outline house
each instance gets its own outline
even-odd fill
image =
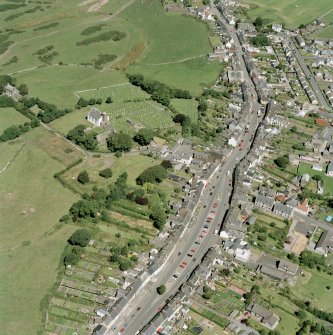
[[[309,207],[307,199],[306,198],[302,201],[304,202],[299,203],[295,209],[295,211],[296,211],[302,214],[307,215],[309,213],[310,207]]]
[[[272,30],[278,33],[282,31],[282,25],[280,24],[272,24]]]
[[[315,251],[321,254],[326,254],[330,252],[333,252],[333,235],[332,231],[329,231],[327,230],[323,232],[320,237],[315,248]]]
[[[295,39],[296,39],[296,41],[300,47],[304,47],[305,46],[305,42],[301,36],[297,35]]]
[[[102,318],[106,316],[107,314],[108,316],[108,313],[105,309],[101,308],[100,308],[96,310],[97,317],[98,316]]]
[[[285,218],[291,218],[294,212],[294,209],[281,203],[277,202],[276,202],[274,206],[273,213],[277,215],[281,216]]]
[[[87,120],[97,127],[103,127],[108,125],[109,121],[109,115],[103,112],[101,112],[97,109],[96,108],[92,108],[89,112],[87,116]]]
[[[231,137],[228,141],[228,145],[233,146],[231,147],[236,147],[237,146],[237,142],[235,138],[233,137]]]
[[[277,267],[278,269],[279,270],[291,275],[297,275],[299,270],[299,266],[297,264],[284,260],[280,260]]]
[[[21,98],[21,94],[20,94],[18,89],[10,84],[8,82],[4,89],[4,93],[9,97],[10,97],[17,102]]]
[[[330,161],[327,167],[326,174],[326,175],[331,176],[333,176],[333,160],[331,161]]]
[[[254,318],[259,319],[257,320],[263,324],[263,325],[272,330],[276,328],[278,326],[280,319],[278,315],[258,304],[250,304],[247,308],[246,310],[249,311]]]
[[[198,13],[198,16],[202,18],[202,20],[210,21],[214,20],[213,13],[209,7],[206,7],[204,10]]]
[[[267,210],[271,210],[274,204],[274,198],[260,194],[258,194],[255,200],[255,205],[263,208]]]

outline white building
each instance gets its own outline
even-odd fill
[[[87,120],[97,127],[101,127],[106,126],[109,122],[109,115],[103,112],[101,112],[97,109],[96,108],[92,108],[89,112],[87,116]]]
[[[272,24],[272,30],[278,33],[282,31],[282,25],[280,24]]]

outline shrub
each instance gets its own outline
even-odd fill
[[[88,244],[91,238],[91,236],[88,230],[84,229],[77,229],[68,240],[68,243],[72,245],[78,245],[82,247],[86,247]]]
[[[106,178],[111,178],[112,176],[112,170],[110,168],[106,168],[106,169],[101,170],[99,173],[100,176]]]

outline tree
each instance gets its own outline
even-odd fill
[[[167,172],[165,168],[160,165],[156,165],[158,166],[153,166],[148,168],[141,173],[137,178],[136,181],[138,185],[142,185],[145,183],[158,183],[162,182],[165,177],[166,179],[167,173]]]
[[[106,178],[111,178],[112,176],[112,170],[110,168],[106,168],[106,169],[101,170],[99,173],[100,176]]]
[[[161,286],[157,287],[157,292],[159,295],[163,295],[164,294],[166,290],[166,286],[162,284]]]
[[[166,169],[171,169],[173,168],[172,164],[170,160],[163,160],[161,164],[162,167]]]
[[[312,178],[313,180],[323,182],[323,179],[321,175],[316,174],[316,176],[315,174]]]
[[[253,23],[255,26],[260,28],[261,26],[262,28],[263,23],[263,19],[261,17],[257,17]]]
[[[23,96],[29,95],[28,94],[28,88],[26,84],[22,84],[18,87],[19,93]]]
[[[88,105],[88,101],[82,98],[79,98],[76,105],[79,109],[80,108],[87,107]]]
[[[153,224],[156,229],[162,230],[165,224],[166,220],[166,214],[164,210],[161,206],[155,206],[151,209],[150,220],[151,218],[154,222]]]
[[[102,100],[103,99],[99,98],[96,100],[96,104],[101,105],[102,104]]]
[[[250,42],[256,47],[268,46],[270,45],[270,41],[267,36],[261,35],[260,35],[250,38]]]
[[[82,247],[86,247],[88,244],[91,238],[91,236],[88,230],[84,229],[77,229],[68,240],[68,243],[72,245],[78,245]]]
[[[85,184],[89,182],[90,180],[88,172],[85,170],[83,171],[79,174],[77,178],[78,182],[82,183],[80,184]]]
[[[69,131],[67,135],[67,138],[76,144],[88,150],[94,150],[97,146],[98,143],[95,134],[91,133],[87,133],[85,132],[86,126],[84,125],[78,125]]]
[[[131,135],[120,133],[115,133],[110,136],[107,140],[107,145],[110,151],[112,152],[116,152],[121,151],[119,152],[125,151],[125,152],[129,151],[132,147],[132,140],[130,136]]]
[[[288,157],[284,155],[285,156],[280,156],[275,159],[275,161],[274,161],[277,166],[283,169],[289,164],[289,159]]]
[[[147,145],[150,143],[154,136],[154,132],[152,129],[146,128],[142,128],[144,129],[140,129],[134,137],[134,141],[141,145]]]
[[[198,111],[201,113],[206,111],[208,107],[207,101],[205,100],[200,100],[198,106]]]
[[[2,135],[0,136],[0,140],[5,142],[6,141],[12,140],[20,136],[21,132],[19,127],[15,126],[10,126],[4,130]]]
[[[180,113],[179,113],[175,115],[173,119],[174,122],[177,123],[178,123],[182,124],[186,117],[184,114]]]
[[[105,102],[108,104],[111,104],[113,101],[112,97],[109,96],[109,98],[108,96]]]
[[[94,98],[90,98],[88,102],[89,105],[95,105],[96,104],[96,100]]]
[[[115,185],[122,188],[126,188],[127,187],[126,183],[128,178],[128,176],[127,172],[123,172],[117,179],[115,183]]]
[[[296,310],[295,314],[299,319],[299,320],[303,321],[307,319],[307,315],[305,311],[302,309],[301,309],[297,311]]]
[[[72,252],[71,252],[67,254],[66,254],[63,261],[65,266],[70,265],[76,265],[78,262],[80,258],[78,255]]]

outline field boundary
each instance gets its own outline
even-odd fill
[[[0,174],[1,174],[7,170],[7,169],[10,165],[12,161],[18,154],[26,143],[24,142],[14,155],[10,158],[6,165],[0,170]]]

